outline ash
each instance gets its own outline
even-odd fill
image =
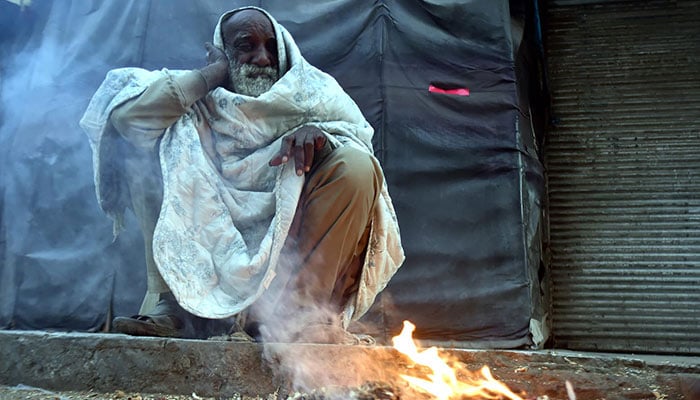
[[[400,400],[399,391],[394,387],[386,383],[378,382],[367,382],[361,386],[352,388],[337,387],[317,389],[310,393],[295,393],[286,398],[288,400],[379,400]]]

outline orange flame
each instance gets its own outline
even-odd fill
[[[523,398],[515,394],[504,384],[493,377],[488,367],[484,366],[478,373],[466,370],[463,366],[452,367],[439,356],[437,347],[432,347],[419,351],[412,337],[415,327],[410,321],[404,321],[403,331],[399,335],[392,338],[394,348],[407,356],[415,363],[429,368],[433,372],[427,375],[429,379],[425,379],[407,375],[400,375],[410,384],[419,390],[432,395],[439,400],[471,398],[499,399],[504,397],[511,400],[523,400]],[[460,377],[465,376],[466,380],[460,380],[457,376],[459,371]]]

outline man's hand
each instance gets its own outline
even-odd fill
[[[300,128],[293,133],[285,137],[282,142],[281,148],[277,155],[269,162],[269,166],[278,166],[288,161],[293,157],[295,161],[296,175],[301,176],[306,172],[310,171],[315,155],[324,148],[327,140],[324,133],[317,127],[307,125]]]
[[[206,60],[208,65],[219,63],[224,63],[228,67],[229,62],[227,57],[223,51],[215,46],[208,41],[205,46],[207,58]]]
[[[229,71],[229,61],[224,52],[220,49],[207,42],[205,45],[207,66],[199,70],[204,77],[208,87],[208,90],[212,90],[217,87],[225,85],[228,79]]]

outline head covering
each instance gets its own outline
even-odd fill
[[[252,6],[247,6],[231,10],[226,12],[220,16],[214,31],[213,40],[213,45],[223,51],[224,49],[224,44],[222,32],[222,23],[235,13],[245,10],[256,10],[262,13],[270,20],[274,30],[277,41],[278,53],[278,76],[281,77],[289,69],[287,57],[287,52],[284,37],[289,34],[267,11],[261,8]]]

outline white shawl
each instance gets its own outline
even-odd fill
[[[269,91],[255,98],[217,88],[193,105],[190,111],[164,132],[159,149],[163,180],[163,201],[153,240],[154,258],[161,274],[180,304],[189,312],[205,318],[224,318],[242,311],[259,297],[275,276],[275,269],[295,212],[304,179],[295,175],[293,166],[268,167],[268,162],[280,148],[280,139],[304,125],[315,125],[325,132],[334,146],[351,146],[373,155],[371,140],[373,131],[356,105],[331,76],[310,65],[302,56],[291,35],[266,12],[258,8],[268,16],[276,29],[281,77]],[[92,150],[97,198],[104,211],[114,219],[117,227],[124,209],[124,195],[111,193],[123,183],[109,174],[110,152],[116,133],[109,121],[110,112],[119,105],[143,92],[148,84],[167,73],[176,74],[181,72],[164,70],[151,72],[136,68],[111,70],[91,101],[81,123],[89,138]],[[365,313],[404,260],[395,213],[385,183],[372,218],[371,236],[357,295],[345,307],[344,319],[357,319]],[[221,161],[221,173],[203,149],[197,130],[204,117],[216,138],[216,150]],[[222,48],[220,28],[221,19],[238,9],[223,15],[216,27],[213,44]]]

